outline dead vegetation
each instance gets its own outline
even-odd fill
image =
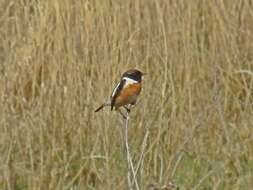
[[[128,68],[138,68],[148,73],[145,77],[143,90],[138,103],[131,113],[130,127],[128,133],[134,164],[136,164],[144,135],[144,129],[149,128],[150,132],[143,162],[136,177],[141,190],[147,189],[152,182],[159,184],[153,188],[165,188],[169,179],[174,181],[180,190],[197,189],[249,189],[253,187],[252,175],[253,167],[253,128],[253,5],[250,0],[240,1],[223,0],[207,1],[196,0],[180,1],[129,0],[125,1],[97,0],[92,1],[84,0],[75,1],[65,0],[44,1],[30,0],[2,0],[0,4],[0,153],[0,189],[124,189],[127,183],[125,174],[127,169],[126,158],[123,149],[119,115],[108,110],[94,114],[94,109],[107,98],[119,77]]]

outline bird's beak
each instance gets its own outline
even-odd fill
[[[144,79],[146,74],[147,73],[142,73],[142,79]]]

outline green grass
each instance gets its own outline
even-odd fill
[[[253,116],[253,6],[250,0],[240,1],[205,1],[199,0],[177,1],[129,0],[125,1],[97,0],[92,1],[48,0],[43,1],[31,0],[2,0],[0,4],[0,162],[0,189],[28,190],[35,189],[109,189],[122,189],[126,187],[127,162],[123,147],[121,131],[123,127],[120,115],[107,109],[94,114],[95,109],[107,99],[122,73],[130,68],[138,68],[147,73],[143,82],[143,90],[136,106],[132,111],[129,129],[129,138],[130,148],[136,163],[146,128],[150,131],[143,164],[137,177],[142,190],[154,182],[162,186],[172,179],[183,190],[193,189],[244,190],[252,189],[253,153],[252,133]]]

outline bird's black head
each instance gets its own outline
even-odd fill
[[[136,69],[132,69],[127,71],[122,75],[122,78],[126,77],[134,80],[140,82],[142,81],[142,77],[144,74],[144,73]]]

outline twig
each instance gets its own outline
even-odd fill
[[[199,180],[198,184],[196,184],[194,188],[193,189],[193,190],[197,190],[204,181],[214,173],[214,172],[215,171],[211,170]]]
[[[145,135],[143,140],[141,150],[141,154],[138,162],[136,167],[134,171],[134,176],[132,177],[136,178],[137,172],[138,174],[139,169],[143,162],[144,155],[145,149],[147,145],[147,140],[149,135],[149,131],[150,130],[146,129]]]
[[[128,188],[129,190],[133,190],[133,188],[131,176],[133,176],[133,180],[135,184],[137,190],[139,190],[139,186],[135,175],[135,172],[132,159],[129,147],[128,140],[128,130],[129,118],[129,114],[128,111],[126,116],[125,123],[125,145],[127,156],[127,161],[128,167],[127,167],[128,169],[127,174]]]

